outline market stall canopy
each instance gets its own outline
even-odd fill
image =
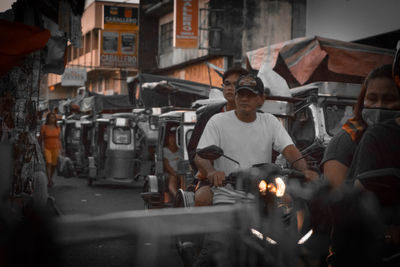
[[[265,53],[265,56],[256,57],[256,50],[248,55],[249,62],[252,67],[261,69],[265,62],[273,63],[275,60],[273,70],[285,79],[290,88],[299,86],[314,82],[325,81],[355,83],[361,83],[367,74],[375,67],[385,64],[392,64],[394,57],[394,50],[385,49],[371,46],[319,37],[310,38],[300,38],[274,45],[274,49],[269,49],[270,53]],[[276,55],[277,48],[281,47]],[[260,49],[258,55],[262,54]]]
[[[180,107],[190,107],[191,103],[196,100],[208,98],[210,91],[210,85],[164,76],[143,73],[133,77],[128,77],[128,90],[132,103],[140,106],[143,105],[146,107],[157,107],[170,105]]]
[[[90,93],[90,96],[86,98],[89,99],[93,106],[93,111],[96,113],[105,112],[109,112],[127,110],[131,111],[134,107],[130,101],[129,100],[129,96],[127,95],[104,95],[92,93]],[[86,110],[88,110],[88,105],[86,102]]]
[[[325,81],[355,83],[362,83],[367,74],[374,68],[384,64],[392,64],[394,57],[394,50],[383,49],[371,46],[335,40],[319,37],[315,37],[295,43],[285,45],[280,51],[275,65],[274,70],[286,80],[290,87],[300,86],[306,84],[319,81]]]

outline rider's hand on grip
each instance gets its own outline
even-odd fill
[[[218,186],[223,186],[223,182],[225,179],[225,173],[221,171],[212,171],[214,172],[210,172],[207,174],[207,178],[211,186],[215,186],[220,187]]]
[[[302,171],[304,175],[306,180],[309,181],[313,181],[319,178],[319,176],[317,172],[310,170],[306,170]]]

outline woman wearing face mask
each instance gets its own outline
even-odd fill
[[[367,128],[373,125],[396,117],[400,113],[399,106],[400,93],[392,77],[392,65],[383,65],[371,71],[365,80],[360,92],[354,111],[354,117],[348,120],[343,126],[340,132],[334,136],[325,151],[324,156],[321,162],[325,178],[330,182],[333,190],[337,189],[344,181],[348,174],[348,170],[351,165],[356,148],[363,134]]]

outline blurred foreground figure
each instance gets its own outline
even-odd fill
[[[48,211],[35,209],[29,206],[25,208],[25,215],[21,218],[14,213],[7,207],[3,205],[0,209],[0,267],[39,266],[43,267],[50,266],[61,266],[60,255],[60,250],[55,241],[55,227],[50,220],[50,215]]]

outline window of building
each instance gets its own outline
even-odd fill
[[[99,31],[95,29],[93,32],[93,38],[92,45],[92,49],[98,49],[99,45],[98,47],[99,37]]]
[[[160,54],[164,53],[171,49],[172,48],[173,36],[173,23],[172,21],[161,25],[160,30]]]
[[[81,55],[82,57],[84,53],[83,49],[84,43],[84,39],[82,35],[81,40],[81,46],[82,47],[78,48],[79,54],[79,58]]]
[[[91,48],[91,43],[90,41],[91,35],[89,31],[85,36],[84,41],[85,39],[85,54],[90,52]]]
[[[72,48],[70,44],[67,49],[68,57],[68,62],[72,61]]]
[[[78,48],[77,48],[73,46],[72,45],[73,55],[73,59],[77,59],[78,57],[78,52],[79,54]]]

